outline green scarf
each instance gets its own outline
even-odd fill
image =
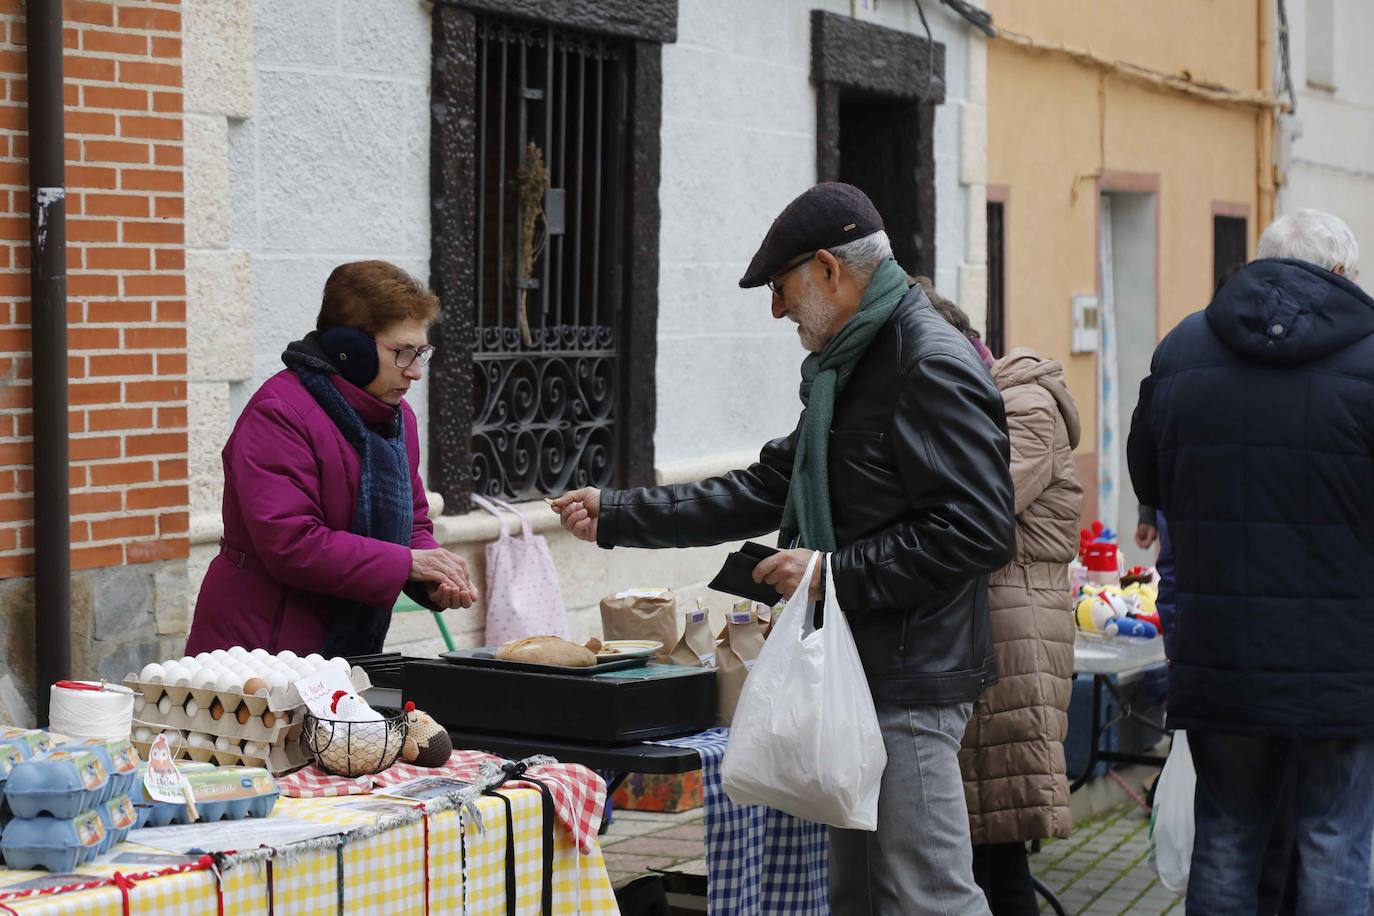
[[[828,477],[828,444],[836,397],[845,386],[873,339],[888,320],[908,290],[906,273],[890,258],[879,265],[871,277],[857,311],[819,353],[809,354],[802,364],[800,396],[805,408],[797,444],[792,475],[784,510],[782,529],[799,531],[801,546],[827,552],[836,550]]]

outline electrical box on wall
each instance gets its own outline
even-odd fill
[[[1100,337],[1098,296],[1091,294],[1080,294],[1072,296],[1072,330],[1071,353],[1076,354],[1094,353],[1098,351]]]

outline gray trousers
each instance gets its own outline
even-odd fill
[[[969,822],[957,754],[973,705],[967,704],[899,706],[879,704],[877,713],[889,759],[881,781],[877,831],[871,832],[831,828],[829,869],[830,903],[834,916],[889,916],[990,916],[986,898],[973,879]]]

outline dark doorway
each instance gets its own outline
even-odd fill
[[[1247,262],[1248,220],[1244,217],[1239,217],[1216,215],[1213,220],[1213,268],[1214,292],[1239,267]]]
[[[917,203],[920,180],[933,181],[933,176],[922,176],[912,151],[918,148],[920,129],[920,109],[918,103],[894,99],[867,97],[858,93],[841,92],[839,108],[839,179],[863,190],[874,203],[883,219],[897,262],[910,273],[923,273],[927,269],[922,255],[925,250]]]
[[[1005,267],[1005,231],[1004,227],[1005,205],[1001,202],[988,202],[986,207],[987,237],[988,290],[986,336],[985,343],[994,356],[999,358],[1005,355],[1006,340]]]

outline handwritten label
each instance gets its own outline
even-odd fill
[[[305,678],[295,681],[295,686],[302,700],[312,714],[321,719],[336,719],[340,717],[332,706],[334,697],[340,690],[349,695],[355,695],[355,690],[347,674],[335,666],[329,665],[323,670]]]

